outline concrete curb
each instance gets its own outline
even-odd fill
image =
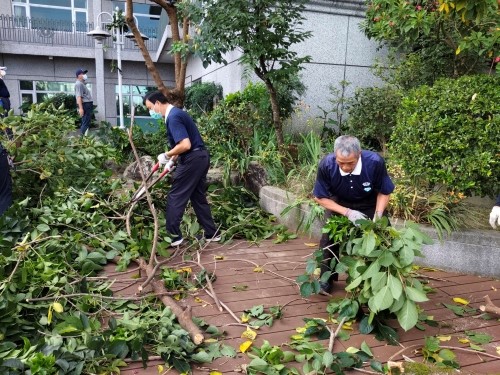
[[[424,266],[465,273],[500,278],[500,231],[488,230],[463,230],[453,233],[442,241],[438,239],[437,233],[433,228],[426,226],[421,226],[422,230],[435,240],[434,244],[423,246],[424,258],[417,259],[416,264]],[[278,221],[292,230],[297,230],[299,223],[310,215],[310,207],[305,203],[293,208],[285,215],[281,215],[283,210],[296,202],[297,196],[282,189],[272,186],[265,186],[260,189],[259,196],[259,202],[262,209],[276,216]],[[318,241],[321,235],[322,222],[316,221],[311,225],[310,233],[305,234]],[[398,226],[397,220],[392,220],[393,225]]]

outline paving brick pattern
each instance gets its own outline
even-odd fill
[[[270,327],[262,327],[253,345],[260,346],[264,339],[272,345],[281,345],[289,341],[296,328],[304,325],[303,318],[327,318],[326,307],[329,297],[318,295],[302,298],[294,281],[297,276],[304,273],[306,260],[316,248],[309,246],[310,239],[300,238],[281,244],[275,244],[271,241],[265,241],[257,245],[245,242],[238,242],[223,246],[212,244],[203,249],[201,259],[206,268],[216,273],[217,279],[214,283],[214,289],[220,301],[226,304],[239,318],[244,310],[261,304],[267,307],[279,305],[284,306],[284,316]],[[500,281],[495,279],[428,269],[419,269],[423,277],[436,292],[429,294],[430,301],[421,304],[426,313],[440,323],[439,327],[426,326],[424,332],[415,328],[407,332],[399,328],[400,346],[392,346],[378,340],[372,335],[360,335],[355,322],[348,341],[335,341],[334,351],[343,351],[350,346],[359,347],[364,340],[371,347],[376,359],[384,363],[389,359],[396,361],[404,360],[402,354],[418,362],[423,360],[418,350],[422,347],[426,336],[439,335],[451,336],[451,340],[440,344],[468,349],[468,344],[461,344],[457,339],[466,337],[464,331],[473,331],[493,335],[493,342],[482,345],[486,353],[499,358],[489,357],[478,352],[454,350],[461,367],[460,374],[500,374],[500,355],[495,351],[500,345],[500,321],[496,319],[484,320],[479,313],[464,317],[457,316],[442,303],[454,304],[452,297],[460,297],[470,301],[470,306],[475,308],[484,303],[483,298],[487,294],[496,305],[500,307]],[[246,340],[240,337],[245,328],[225,311],[220,312],[211,298],[202,291],[181,302],[192,307],[192,313],[226,332],[225,343],[237,348]],[[225,374],[241,373],[240,365],[250,362],[246,354],[239,353],[236,358],[222,358],[204,366],[193,365],[194,374],[206,374],[214,370]],[[162,362],[150,362],[148,369],[143,369],[141,364],[135,362],[122,371],[122,375],[143,374],[158,374],[157,364]],[[333,296],[344,296],[345,278],[341,278],[334,288]],[[135,286],[119,293],[134,293]],[[254,271],[257,266],[263,268],[263,273]],[[117,282],[114,287],[118,289],[123,285]],[[215,260],[216,256],[222,256],[223,260]],[[390,323],[396,328],[397,321]],[[361,373],[350,370],[349,374]]]

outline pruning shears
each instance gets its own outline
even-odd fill
[[[137,191],[133,195],[129,203],[130,204],[135,202],[142,198],[146,190],[146,185],[149,190],[151,188],[168,174],[172,172],[175,168],[174,161],[169,161],[165,166],[163,170],[158,177],[155,178],[148,186],[148,183],[156,172],[160,169],[160,163],[158,162],[154,165],[150,173],[147,177],[145,181]]]

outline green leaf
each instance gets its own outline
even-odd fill
[[[348,286],[346,286],[345,290],[348,291],[355,289],[362,281],[362,276],[359,276],[351,282]]]
[[[371,357],[373,357],[373,353],[372,353],[370,348],[366,342],[364,340],[360,347],[361,350],[365,353]]]
[[[269,365],[266,361],[261,358],[255,358],[249,363],[248,368],[250,369],[257,372],[265,372],[269,366]]]
[[[375,309],[374,312],[378,312],[386,309],[390,307],[393,303],[394,299],[388,286],[385,286],[373,296],[370,300],[371,301],[373,300],[372,304],[370,307],[371,309],[372,305]]]
[[[207,363],[212,362],[213,358],[212,355],[211,355],[205,351],[201,351],[197,353],[196,353],[191,356],[192,360],[202,363]]]
[[[414,302],[409,300],[406,300],[403,306],[397,313],[398,321],[403,329],[407,331],[412,328],[417,324],[418,320],[418,313],[417,308]]]
[[[369,230],[371,231],[366,232],[363,237],[363,243],[362,247],[363,251],[362,255],[360,252],[360,255],[369,256],[374,249],[375,249],[376,243],[376,238],[374,233],[373,230]]]
[[[362,275],[362,279],[365,280],[374,276],[378,273],[380,269],[380,265],[378,261],[379,260],[375,260]]]
[[[428,301],[428,299],[424,292],[421,291],[415,288],[408,286],[406,286],[405,291],[406,294],[409,299],[415,302],[423,302]]]
[[[50,230],[50,227],[46,224],[40,224],[35,228],[39,231],[42,232],[46,232]]]
[[[325,351],[323,354],[322,363],[325,368],[329,368],[333,362],[334,361],[334,357],[332,353],[329,351]]]
[[[394,299],[398,300],[402,293],[403,288],[400,279],[396,277],[391,274],[388,275],[387,284],[388,286]]]

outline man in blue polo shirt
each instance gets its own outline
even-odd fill
[[[336,215],[344,215],[355,224],[358,219],[376,219],[386,215],[386,209],[390,195],[394,189],[394,185],[387,172],[384,159],[376,153],[371,151],[361,150],[360,142],[355,136],[339,136],[334,142],[334,152],[329,154],[320,161],[313,193],[315,201],[327,210],[325,216]],[[334,255],[338,260],[339,254],[339,245],[334,245],[327,234],[323,234],[319,245],[323,250],[323,261],[321,265],[321,274],[331,270],[332,274],[327,282],[320,282],[321,292],[329,294],[332,290],[334,281],[338,281],[338,274],[329,266]]]
[[[204,236],[206,240],[216,242],[221,240],[216,228],[206,196],[206,178],[209,167],[210,157],[195,123],[188,113],[172,105],[159,90],[148,94],[143,98],[143,102],[149,110],[152,118],[158,120],[164,118],[167,131],[167,140],[170,148],[168,152],[158,155],[158,161],[163,165],[169,163],[178,162],[171,187],[167,197],[166,214],[166,230],[173,238],[170,246],[179,246],[183,241],[180,225],[187,203],[191,202],[199,223],[204,230]]]

